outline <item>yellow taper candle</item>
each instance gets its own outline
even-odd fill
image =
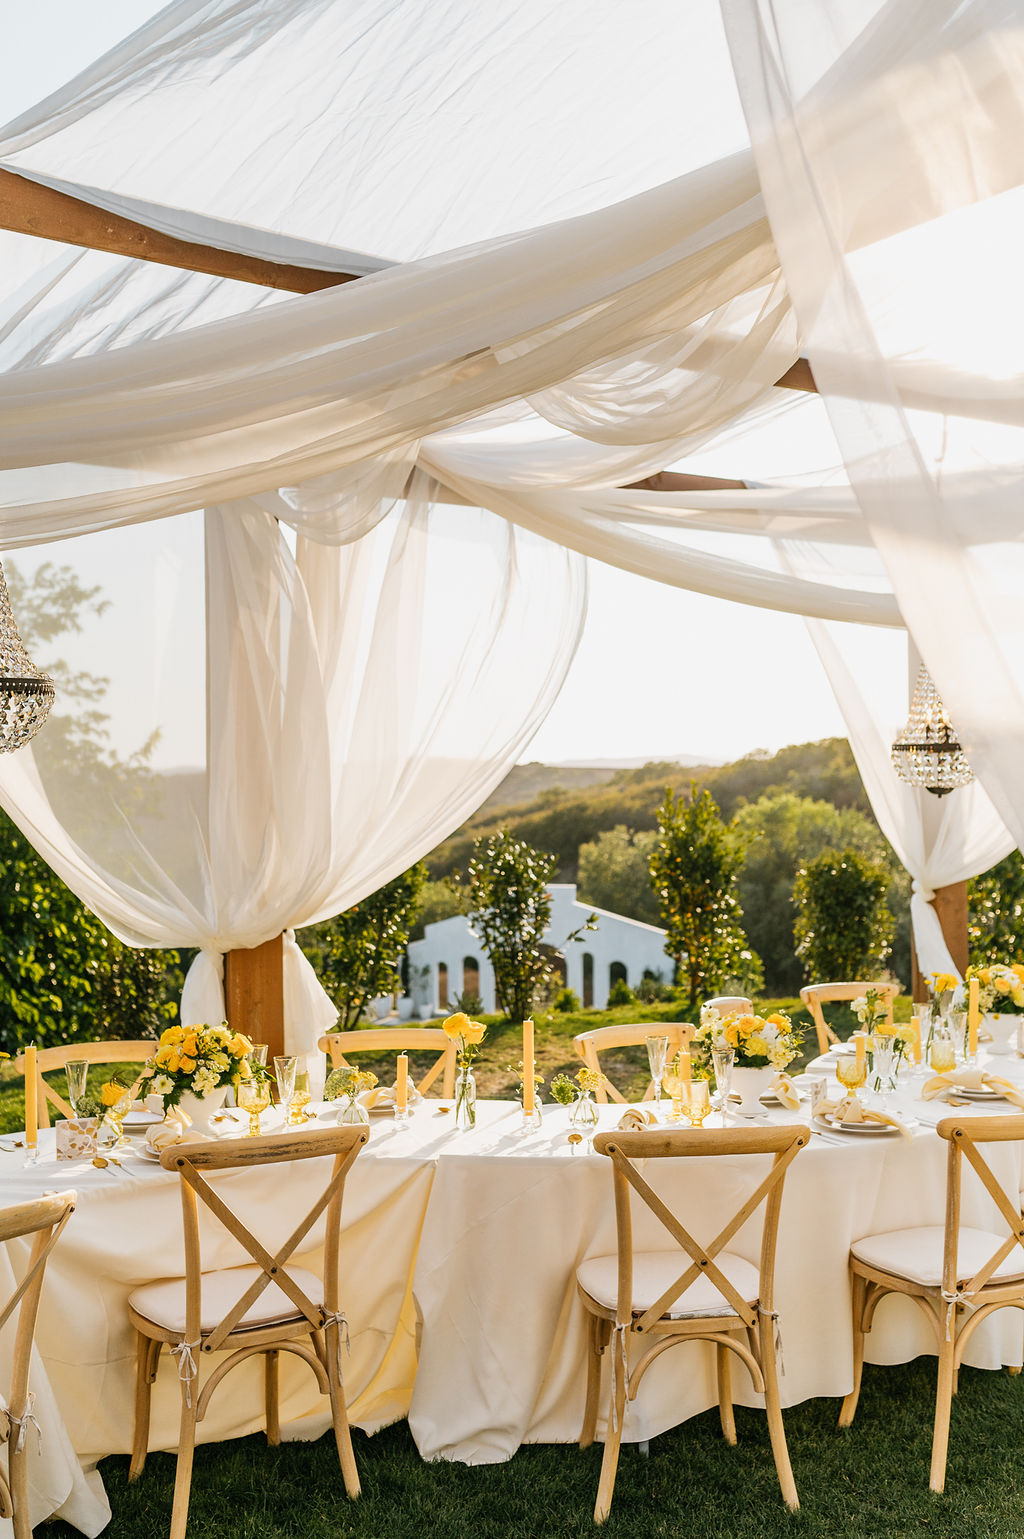
[[[920,1026],[920,1022],[918,1016],[912,1016],[911,1021],[911,1025],[914,1035],[910,1045],[912,1061],[916,1064],[920,1064],[922,1060],[922,1046]]]
[[[968,1056],[973,1057],[977,1052],[980,1021],[979,996],[979,980],[972,977],[969,981],[968,1006]]]
[[[853,1040],[855,1044],[856,1056],[858,1065],[862,1065],[866,1063],[866,1056],[867,1040],[866,1033],[858,1031],[853,1034]]]
[[[38,1095],[37,1050],[35,1044],[27,1046],[25,1053],[25,1089],[26,1143],[29,1148],[33,1148],[37,1145],[38,1135]]]
[[[400,1053],[397,1059],[396,1104],[397,1113],[403,1114],[407,1111],[408,1097],[408,1058],[406,1053]]]
[[[691,1082],[691,1054],[687,1051],[681,1051],[678,1056],[678,1073],[681,1080],[685,1082]]]
[[[528,1019],[523,1022],[523,1086],[522,1105],[524,1114],[533,1114],[535,1106],[535,1085],[534,1081],[535,1069],[534,1024],[533,1019]]]

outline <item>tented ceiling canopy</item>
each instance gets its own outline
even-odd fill
[[[304,296],[5,233],[0,240],[0,546],[88,575],[114,609],[76,615],[82,653],[103,677],[123,680],[121,615],[132,613],[132,688],[113,682],[87,754],[70,729],[0,768],[0,797],[55,867],[116,931],[134,943],[200,946],[190,1009],[215,1013],[219,953],[336,912],[402,869],[460,822],[506,771],[557,694],[583,624],[586,556],[691,590],[811,616],[881,819],[924,894],[994,860],[1024,832],[1018,760],[1024,734],[1024,637],[1021,633],[1021,355],[1016,266],[1024,182],[1024,22],[1019,5],[978,0],[748,0],[530,1],[501,9],[452,0],[180,0],[0,133],[0,168],[189,243],[357,278]],[[911,633],[955,719],[981,784],[932,825],[915,793],[890,788],[841,636],[850,621]],[[292,1041],[308,1044],[326,1013],[295,954]],[[801,356],[809,360],[821,397],[777,386]],[[720,486],[647,481],[670,468],[725,478]]]

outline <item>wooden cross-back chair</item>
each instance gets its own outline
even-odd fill
[[[47,1195],[0,1211],[0,1243],[30,1235],[35,1235],[25,1274],[0,1313],[1,1330],[18,1308],[18,1319],[14,1344],[12,1375],[6,1410],[0,1410],[0,1442],[7,1445],[7,1475],[0,1470],[0,1517],[13,1520],[14,1539],[31,1539],[32,1531],[26,1462],[32,1431],[38,1440],[40,1433],[33,1414],[34,1396],[28,1384],[35,1327],[47,1260],[75,1208],[76,1195],[73,1191]]]
[[[994,1174],[978,1145],[1024,1141],[1024,1115],[946,1118],[937,1125],[938,1136],[948,1141],[945,1225],[910,1228],[867,1237],[851,1246],[850,1265],[853,1283],[854,1383],[841,1408],[839,1426],[846,1427],[853,1422],[861,1386],[865,1338],[880,1300],[892,1292],[910,1296],[921,1306],[935,1333],[938,1352],[938,1371],[929,1487],[937,1493],[944,1490],[951,1405],[966,1344],[980,1324],[999,1308],[1024,1308],[1024,1223],[1015,1186],[1011,1195]],[[980,1229],[960,1224],[962,1172],[964,1160],[974,1169],[1003,1221],[998,1229]]]
[[[69,1060],[86,1059],[90,1064],[143,1063],[153,1055],[158,1044],[153,1039],[69,1043],[39,1050],[37,1054],[37,1122],[42,1129],[51,1126],[49,1104],[53,1105],[62,1117],[73,1117],[72,1107],[44,1080],[43,1075],[63,1069]],[[25,1072],[25,1057],[23,1053],[14,1060],[14,1069]]]
[[[350,1067],[347,1054],[366,1052],[437,1051],[439,1055],[427,1072],[417,1083],[416,1089],[422,1094],[442,1077],[442,1096],[449,1099],[454,1096],[457,1044],[439,1028],[385,1027],[333,1033],[321,1037],[318,1045],[321,1051],[329,1053],[333,1068]]]
[[[589,1317],[588,1379],[581,1447],[589,1446],[595,1437],[603,1353],[611,1357],[611,1399],[594,1521],[603,1523],[610,1510],[627,1402],[634,1399],[648,1365],[677,1342],[703,1340],[716,1346],[720,1416],[723,1434],[730,1445],[736,1442],[730,1375],[731,1353],[745,1363],[758,1393],[764,1392],[771,1444],[783,1496],[790,1509],[797,1509],[798,1499],[787,1450],[778,1387],[777,1353],[778,1319],[774,1302],[774,1270],[780,1208],[786,1171],[810,1135],[806,1125],[731,1130],[651,1130],[597,1134],[593,1149],[612,1160],[618,1254],[590,1258],[577,1267],[577,1290]],[[770,1168],[760,1181],[752,1172],[752,1190],[727,1221],[717,1212],[713,1223],[722,1225],[709,1244],[696,1239],[650,1186],[636,1163],[666,1158],[773,1156]],[[631,1201],[635,1193],[666,1229],[676,1249],[638,1253],[633,1247]],[[727,1250],[728,1243],[763,1203],[764,1207],[759,1267]],[[632,1363],[630,1350],[635,1342],[641,1346]]]
[[[602,1076],[596,1095],[598,1103],[605,1104],[610,1100],[625,1104],[626,1098],[604,1074],[599,1062],[599,1053],[618,1048],[645,1045],[647,1038],[653,1036],[667,1036],[669,1041],[666,1065],[680,1051],[688,1045],[694,1033],[694,1028],[691,1024],[654,1022],[625,1024],[596,1028],[577,1034],[573,1039],[573,1047],[586,1066]],[[650,1100],[654,1095],[654,1086],[652,1081],[648,1086],[643,1099]]]
[[[866,981],[836,982],[804,986],[800,991],[800,996],[811,1015],[817,1036],[819,1054],[825,1053],[830,1046],[840,1041],[826,1021],[822,1009],[822,1004],[830,1002],[850,1002],[866,993],[867,989],[874,989],[885,1007],[887,1023],[892,1024],[894,1001],[899,991],[898,986],[890,983]]]
[[[753,1014],[753,1003],[750,998],[743,996],[717,996],[706,1001],[705,1006],[711,1006],[718,1010],[719,1014],[724,1016],[732,1013]]]
[[[294,1354],[310,1365],[322,1393],[330,1395],[335,1438],[346,1491],[353,1498],[360,1491],[342,1386],[340,1351],[349,1329],[339,1299],[339,1239],[345,1176],[370,1135],[366,1126],[355,1125],[301,1132],[298,1136],[247,1137],[173,1146],[161,1154],[161,1165],[179,1175],[183,1214],[185,1278],[146,1284],[129,1297],[129,1316],[138,1336],[134,1439],[129,1479],[141,1475],[148,1447],[151,1385],[155,1381],[161,1349],[167,1344],[178,1366],[182,1402],[170,1539],[182,1539],[186,1529],[197,1423],[203,1419],[214,1391],[232,1367],[258,1353],[265,1358],[265,1406],[268,1443],[279,1444],[278,1358],[281,1351]],[[280,1247],[273,1253],[241,1222],[206,1176],[218,1170],[282,1164],[333,1155],[333,1163],[317,1198]],[[252,1258],[253,1263],[206,1273],[202,1272],[199,1203]],[[323,1280],[291,1261],[321,1216],[325,1215]],[[200,1388],[198,1363],[215,1352],[228,1352]]]

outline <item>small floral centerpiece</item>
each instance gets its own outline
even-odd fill
[[[189,1117],[197,1131],[208,1131],[209,1117],[223,1102],[228,1086],[251,1078],[258,1068],[251,1065],[247,1056],[252,1050],[251,1039],[240,1033],[232,1033],[226,1022],[219,1026],[171,1026],[162,1033],[155,1053],[144,1066],[143,1077],[148,1079],[150,1092],[162,1096],[165,1115],[175,1105]]]
[[[1024,1013],[1024,964],[994,964],[983,967],[968,966],[966,977],[968,982],[976,978],[979,984],[979,1008],[983,1014],[1015,1014]]]
[[[103,1110],[97,1133],[105,1127],[109,1129],[112,1135],[112,1146],[117,1147],[127,1142],[123,1129],[123,1121],[131,1107],[132,1089],[116,1072],[100,1089],[100,1100]]]
[[[360,1095],[375,1088],[379,1080],[373,1072],[346,1065],[332,1071],[325,1084],[323,1097],[326,1102],[344,1098],[347,1104],[341,1110],[338,1120],[343,1123],[369,1123],[368,1109],[357,1100]]]
[[[954,974],[939,972],[934,972],[927,978],[927,984],[935,1006],[940,1015],[945,1015],[952,1006],[955,994],[960,987],[960,978]]]
[[[872,1051],[874,1088],[880,1091],[893,1089],[900,1066],[915,1035],[913,1028],[909,1023],[898,1025],[890,1019],[884,996],[877,989],[868,988],[863,995],[853,1000],[851,1007],[863,1030],[869,1037]]]
[[[520,1060],[516,1065],[508,1064],[504,1067],[508,1073],[514,1076],[517,1082],[517,1094],[522,1101],[526,1076],[524,1061]],[[544,1076],[534,1071],[533,1077],[535,1092],[535,1103],[540,1101],[536,1092],[544,1083]]]
[[[575,1127],[595,1127],[599,1117],[593,1097],[601,1085],[601,1074],[584,1066],[571,1078],[563,1072],[554,1076],[550,1083],[551,1094],[559,1104],[570,1107],[570,1123]]]
[[[446,1035],[457,1044],[457,1060],[459,1072],[455,1087],[455,1125],[457,1129],[466,1130],[475,1127],[477,1094],[475,1078],[472,1072],[472,1064],[487,1030],[483,1024],[473,1021],[463,1012],[457,1012],[442,1022],[442,1028]]]

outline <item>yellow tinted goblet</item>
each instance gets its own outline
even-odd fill
[[[697,1079],[683,1083],[683,1109],[691,1125],[702,1125],[710,1110],[709,1086],[707,1080]]]
[[[865,1059],[859,1059],[855,1056],[843,1056],[838,1058],[835,1067],[836,1077],[841,1085],[848,1090],[855,1091],[865,1084],[867,1077],[867,1065]]]
[[[932,1069],[939,1073],[951,1072],[956,1066],[955,1042],[952,1037],[947,1034],[933,1036],[929,1053],[930,1061]]]
[[[261,1134],[260,1114],[270,1105],[270,1090],[269,1083],[264,1077],[240,1081],[237,1088],[238,1105],[249,1114],[248,1136],[257,1137]]]

